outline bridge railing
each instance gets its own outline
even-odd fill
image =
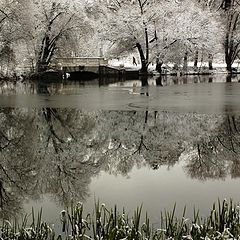
[[[98,66],[102,65],[104,66],[108,65],[108,61],[106,59],[102,58],[93,57],[91,58],[73,57],[68,57],[64,58],[57,58],[53,61],[53,65],[60,67],[61,66],[65,67],[70,66]]]

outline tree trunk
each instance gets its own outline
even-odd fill
[[[239,48],[240,46],[240,42],[236,42],[234,39],[237,33],[237,26],[239,23],[239,14],[238,12],[233,10],[234,9],[229,9],[227,15],[228,19],[227,20],[227,27],[226,32],[224,45],[225,53],[225,59],[227,67],[227,70],[229,74],[232,74],[232,65],[238,54],[240,50]]]
[[[147,74],[148,64],[144,55],[142,47],[140,43],[137,43],[136,46],[138,50],[140,56],[141,62],[141,68],[140,73],[143,74]]]
[[[198,51],[195,52],[194,65],[194,71],[197,71],[198,65],[197,67],[198,61]]]
[[[140,71],[142,74],[146,74],[147,72],[148,65],[149,59],[149,43],[148,30],[146,22],[143,20],[144,29],[145,41],[145,49],[146,47],[145,57],[144,55],[142,47],[138,42],[136,45],[137,47],[140,55],[142,67]],[[142,17],[143,16],[145,11],[144,12],[144,7],[148,0],[144,1],[138,0],[139,7],[140,9]]]
[[[162,74],[162,68],[163,62],[158,59],[160,58],[157,58],[156,61],[156,71],[161,74]]]
[[[185,73],[187,73],[187,66],[188,58],[188,54],[186,51],[184,58],[183,71]]]
[[[149,43],[148,34],[148,30],[146,26],[145,28],[145,40],[146,44],[145,42],[146,46],[146,62],[150,61],[149,60]]]
[[[50,41],[50,40],[47,34],[46,35],[43,39],[41,48],[38,59],[36,69],[37,73],[43,72],[47,71],[53,55],[55,50],[55,45],[56,47],[55,40],[56,42],[57,38],[54,39]]]
[[[226,66],[228,74],[232,74],[232,64],[231,59],[227,56],[226,55],[226,59],[225,59],[227,67]]]
[[[227,72],[231,74],[232,72],[232,49],[230,37],[230,28],[226,34],[226,37],[224,46],[225,50],[225,61],[227,66],[226,69],[227,67]]]
[[[209,59],[208,63],[209,67],[209,71],[212,71],[213,69],[213,64],[212,66],[213,60],[213,55],[211,54],[209,54],[208,59]]]

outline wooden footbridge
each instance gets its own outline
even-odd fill
[[[89,73],[101,77],[101,76],[108,77],[120,77],[124,75],[125,74],[125,70],[120,68],[110,67],[107,60],[103,58],[93,57],[89,58],[77,57],[65,57],[63,58],[56,58],[51,65],[55,70],[60,71],[61,71],[65,79],[66,79],[68,74],[71,76],[75,76],[82,73]]]

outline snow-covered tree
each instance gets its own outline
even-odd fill
[[[14,46],[15,42],[19,40],[18,29],[19,29],[18,18],[16,11],[18,9],[19,3],[15,1],[11,0],[3,0],[0,4],[0,74],[4,76],[4,77],[8,77],[12,75],[15,69],[15,51]]]
[[[222,24],[224,31],[224,36],[222,41],[223,49],[224,47],[225,61],[227,66],[227,70],[231,75],[232,71],[232,65],[237,58],[239,58],[240,48],[240,22],[239,18],[240,10],[240,6],[239,1],[233,0],[210,0],[212,1],[208,1],[208,5],[211,10],[216,13],[221,15],[221,19],[220,21]],[[207,0],[202,0],[202,2],[207,2]]]
[[[84,11],[80,11],[82,6],[76,6],[73,2],[69,1],[52,0],[50,1],[43,0],[39,1],[27,1],[27,3],[22,6],[22,13],[20,17],[20,21],[22,28],[23,37],[28,47],[29,52],[33,59],[36,72],[41,72],[47,70],[52,59],[58,52],[63,52],[63,50],[71,52],[74,48],[69,47],[73,39],[72,33],[78,32],[79,34],[83,36],[86,23],[86,19],[84,15]],[[66,48],[66,42],[70,43],[68,44],[68,48]]]
[[[127,1],[112,1],[108,8],[108,13],[102,31],[104,32],[105,40],[112,43],[112,49],[115,50],[115,54],[121,54],[122,52],[138,50],[142,66],[142,72],[146,72],[150,62],[157,61],[157,63],[168,62],[181,62],[185,54],[197,51],[204,51],[213,54],[217,47],[221,37],[221,29],[217,20],[209,10],[201,8],[198,4],[188,0],[176,1],[155,1],[151,0],[145,1]]]
[[[162,16],[161,21],[162,25],[159,29],[159,37],[157,42],[156,40],[156,54],[157,62],[166,62],[183,63],[184,56],[193,56],[196,51],[206,55],[213,54],[221,50],[222,30],[217,17],[213,15],[208,8],[203,9],[202,7],[192,1],[184,0],[180,3],[172,2],[166,10],[166,15]]]
[[[137,49],[141,60],[141,71],[146,74],[148,66],[150,62],[150,42],[155,35],[154,32],[154,24],[157,20],[158,16],[161,15],[162,10],[159,4],[158,4],[153,0],[149,0],[145,1],[141,0],[134,0],[132,1],[110,1],[109,5],[108,5],[106,17],[101,30],[103,33],[101,38],[112,44],[112,48],[109,49],[117,55],[127,51],[128,52]]]
[[[232,65],[237,58],[239,58],[240,48],[240,18],[239,20],[240,14],[240,6],[238,2],[239,1],[232,0],[230,1],[224,1],[222,7],[224,12],[222,14],[225,18],[225,38],[224,43],[225,55],[225,59],[227,66],[227,71],[232,74]]]

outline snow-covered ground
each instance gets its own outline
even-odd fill
[[[113,59],[109,60],[108,63],[111,66],[116,67],[129,68],[135,70],[137,70],[141,68],[140,60],[136,57],[135,56],[137,64],[138,65],[133,64],[133,55],[130,56],[125,58]],[[220,72],[226,72],[226,64],[223,62],[214,62],[213,64],[213,68]],[[208,68],[208,62],[199,62],[197,66],[203,68],[206,67]],[[150,64],[148,69],[151,71],[154,71],[156,67],[156,64]],[[240,69],[240,63],[234,63],[232,66],[233,68]],[[194,66],[194,62],[192,61],[193,62],[188,62],[188,67],[192,67]],[[171,68],[175,65],[170,63],[171,64],[167,64],[167,68]]]

